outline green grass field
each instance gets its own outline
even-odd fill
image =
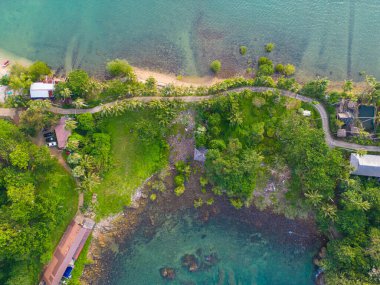
[[[141,110],[128,112],[122,116],[103,119],[102,126],[103,131],[110,134],[112,145],[112,164],[111,168],[105,176],[100,185],[96,187],[95,192],[98,196],[98,202],[96,210],[98,220],[109,215],[122,211],[124,205],[130,205],[131,197],[135,190],[149,177],[167,164],[168,152],[164,146],[164,142],[156,139],[148,143],[143,143],[139,140],[135,126],[139,122],[143,120],[149,120],[155,127],[160,128],[158,123],[148,110]]]

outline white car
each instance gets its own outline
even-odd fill
[[[54,142],[48,142],[46,145],[49,147],[53,147],[57,146],[57,142],[53,141]]]

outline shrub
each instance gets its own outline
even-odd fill
[[[176,175],[174,179],[175,184],[176,186],[180,186],[184,184],[185,179],[183,175]]]
[[[230,199],[230,201],[232,205],[233,206],[237,209],[241,209],[244,205],[244,203],[239,199]]]
[[[221,62],[218,60],[214,60],[210,65],[210,69],[216,74],[221,70],[222,66]]]
[[[266,52],[270,53],[271,52],[274,50],[275,46],[275,44],[273,43],[270,43],[266,44],[265,48]]]
[[[130,81],[134,81],[136,78],[132,66],[125,60],[117,59],[107,63],[107,68],[106,66],[107,71],[111,77],[124,77],[128,79]]]
[[[247,47],[245,46],[240,46],[239,50],[240,54],[244,56],[247,52]]]
[[[154,193],[153,192],[150,196],[150,200],[153,201],[155,201],[157,199],[157,195]]]
[[[284,66],[284,72],[283,70],[284,75],[289,76],[293,75],[294,74],[296,70],[295,66],[291,64],[288,64]]]
[[[174,191],[176,195],[177,196],[181,196],[185,191],[185,186],[183,185],[176,187]]]
[[[206,203],[209,207],[210,206],[214,203],[214,199],[213,198],[209,198]]]
[[[273,74],[274,74],[274,70],[273,65],[265,64],[261,65],[259,67],[258,75],[261,76],[269,76]]]
[[[284,65],[282,64],[277,64],[275,68],[275,70],[278,74],[279,73],[283,74],[284,70]]]
[[[198,198],[200,199],[194,200],[194,207],[197,208],[201,207],[203,205],[203,201],[202,198]]]
[[[272,65],[273,67],[273,63],[269,58],[265,57],[260,57],[258,61],[258,64],[259,66],[264,65]]]

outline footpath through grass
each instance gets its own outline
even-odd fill
[[[131,197],[136,189],[149,177],[154,173],[166,165],[168,160],[168,153],[164,139],[153,139],[144,142],[139,138],[138,131],[136,126],[143,122],[151,124],[155,128],[160,128],[159,124],[149,110],[140,110],[138,111],[130,111],[121,116],[108,118],[103,119],[101,123],[102,130],[111,135],[112,149],[112,164],[111,168],[105,176],[100,185],[97,186],[95,190],[98,202],[96,212],[98,220],[109,215],[122,211],[124,205],[129,205],[131,201]]]

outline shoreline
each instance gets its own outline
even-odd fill
[[[122,212],[111,217],[106,218],[101,221],[102,227],[98,229],[96,234],[94,230],[93,239],[87,256],[93,261],[90,265],[86,265],[81,278],[81,284],[109,284],[109,279],[112,274],[111,269],[115,260],[123,251],[127,249],[134,237],[134,234],[140,229],[146,227],[150,229],[146,232],[154,234],[156,228],[160,227],[162,223],[162,219],[164,215],[181,215],[190,211],[196,216],[193,217],[201,223],[207,223],[212,219],[219,219],[225,217],[230,217],[238,222],[251,227],[257,227],[264,234],[274,235],[274,232],[281,232],[289,230],[293,232],[302,232],[304,235],[290,235],[286,237],[277,237],[284,245],[288,243],[296,243],[302,246],[309,246],[317,244],[318,249],[326,244],[326,238],[318,232],[314,220],[310,218],[304,220],[300,219],[296,219],[292,220],[268,210],[261,211],[253,206],[237,210],[233,208],[225,197],[218,197],[212,206],[205,206],[194,210],[192,194],[184,199],[179,198],[174,195],[173,191],[168,189],[157,201],[153,202],[143,195],[138,203],[138,207],[131,208],[127,208]],[[146,187],[143,192],[148,193]],[[166,199],[172,200],[168,204]],[[318,250],[314,253],[317,257]],[[270,227],[266,226],[270,222]],[[314,261],[310,259],[310,264]]]
[[[233,76],[228,77],[206,76],[179,76],[173,73],[158,71],[152,69],[133,66],[132,67],[137,77],[138,81],[145,82],[150,77],[155,77],[158,86],[173,85],[177,87],[209,87],[226,79],[236,77],[244,77],[243,73],[238,73]],[[11,65],[6,68],[0,67],[0,77],[4,76],[9,70],[12,63],[18,63],[27,66],[31,65],[33,61],[29,59],[15,55],[0,48],[0,63],[7,59],[11,61]],[[344,81],[332,81],[327,78],[330,82],[328,89],[329,92],[337,91],[342,93]],[[366,90],[367,86],[363,79],[362,81],[354,82],[354,88],[353,92],[358,93],[364,92]],[[309,80],[305,80],[300,74],[298,77],[296,73],[295,78],[301,84],[305,84]]]

